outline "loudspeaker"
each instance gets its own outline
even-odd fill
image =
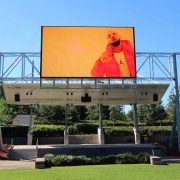
[[[87,95],[89,94],[87,93],[86,92],[84,98],[82,95],[81,100],[81,102],[91,102],[91,96]]]
[[[158,101],[158,95],[159,94],[155,93],[153,95],[153,101]]]
[[[15,102],[19,102],[20,100],[20,94],[15,94]]]

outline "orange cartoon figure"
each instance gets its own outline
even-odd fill
[[[121,38],[117,32],[113,31],[109,31],[107,34],[108,43],[106,49],[106,50],[95,63],[95,64],[91,71],[91,75],[94,77],[135,77],[135,68],[134,49],[131,44],[128,40],[121,40]]]

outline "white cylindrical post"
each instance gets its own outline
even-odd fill
[[[99,125],[98,132],[99,144],[104,144],[104,133],[103,129],[102,116],[102,104],[98,104],[98,106],[99,112],[98,110],[99,114]]]
[[[134,127],[133,128],[135,140],[135,144],[140,144],[140,133],[138,127],[137,111],[137,105],[135,104],[133,104],[133,121]]]

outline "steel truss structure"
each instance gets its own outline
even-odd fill
[[[48,79],[40,79],[40,53],[36,52],[33,53],[29,52],[0,52],[0,81],[8,83],[39,83],[42,88],[46,88],[46,84],[51,84],[52,88],[56,88],[56,84],[64,84],[67,86],[64,88],[71,88],[71,84],[75,84],[80,83],[80,88],[84,88],[88,84],[94,84],[94,88],[98,88],[97,83],[104,83],[110,86],[113,84],[122,84],[122,86],[125,84],[132,84],[153,83],[160,83],[163,81],[167,81],[172,83],[174,88],[174,93],[176,104],[176,121],[178,133],[178,147],[180,152],[180,116],[179,93],[178,84],[177,63],[177,59],[180,58],[180,53],[150,53],[140,52],[136,53],[136,66],[137,78],[135,79],[128,78],[110,79],[106,78],[102,79],[90,78],[89,79],[85,78],[81,78],[77,79],[73,78],[55,79],[54,78]]]

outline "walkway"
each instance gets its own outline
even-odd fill
[[[3,169],[12,169],[27,168],[35,168],[35,162],[33,161],[26,161],[24,160],[20,161],[4,160],[0,160],[0,170]]]

